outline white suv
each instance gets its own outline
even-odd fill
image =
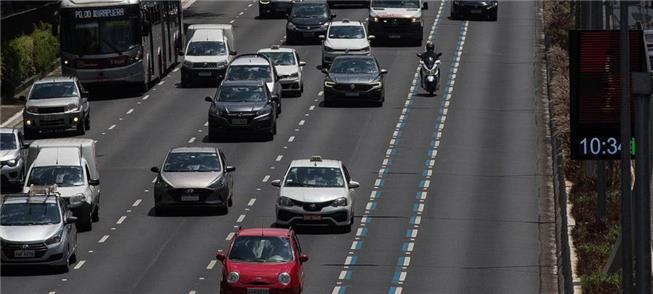
[[[321,35],[319,38],[323,40],[322,53],[322,66],[326,67],[331,64],[333,60],[336,56],[345,54],[366,55],[370,54],[370,45],[369,40],[376,38],[372,35],[368,36],[364,25],[359,21],[351,21],[344,19],[346,20],[330,22],[326,35]]]
[[[277,45],[275,45],[270,48],[260,49],[258,53],[266,56],[271,60],[278,74],[281,86],[281,91],[284,95],[291,92],[297,96],[301,96],[303,89],[303,68],[307,63],[303,61],[300,61],[299,56],[296,50],[292,48],[282,48]]]
[[[314,156],[309,159],[293,160],[282,180],[275,180],[270,183],[280,188],[279,197],[275,205],[276,211],[276,225],[287,226],[296,224],[311,225],[330,225],[339,226],[350,232],[353,222],[353,199],[354,189],[359,187],[359,183],[352,180],[346,167],[341,161],[323,159],[319,156]]]

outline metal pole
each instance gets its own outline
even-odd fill
[[[633,93],[635,97],[635,119],[636,155],[636,180],[638,183],[636,192],[635,211],[636,225],[635,229],[636,277],[636,292],[639,294],[651,294],[651,250],[650,187],[649,136],[649,105],[651,78],[648,73],[636,73],[633,79]],[[642,86],[640,90],[644,90],[643,92],[636,89]]]
[[[621,170],[622,214],[621,218],[622,234],[622,267],[623,286],[624,294],[628,294],[632,293],[632,251],[631,216],[631,193],[630,162],[631,158],[630,149],[630,125],[631,121],[630,116],[630,77],[629,54],[630,50],[629,41],[628,10],[628,1],[620,1],[620,65],[621,87],[620,130],[620,139],[622,147],[621,154]]]

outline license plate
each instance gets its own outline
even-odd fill
[[[470,13],[479,14],[483,11],[476,9],[470,11],[472,12]]]
[[[55,121],[59,119],[57,116],[47,115],[45,116],[43,116],[42,115],[41,120],[46,121]]]
[[[247,294],[268,294],[269,292],[269,290],[267,289],[262,289],[259,288],[255,289],[247,289]]]
[[[35,251],[33,250],[15,250],[14,252],[14,256],[18,258],[26,258],[35,257]]]
[[[246,125],[247,123],[247,119],[245,118],[234,118],[236,119],[232,119],[232,124],[237,125]]]
[[[358,97],[359,95],[359,93],[357,92],[347,92],[346,91],[345,96],[350,97]]]
[[[402,37],[399,35],[389,35],[388,37],[391,39],[398,39]]]
[[[212,75],[211,72],[198,72],[198,76],[207,77]]]
[[[315,220],[313,221],[322,220],[321,215],[304,215],[304,220]]]
[[[302,36],[307,37],[313,37],[313,33],[310,33],[306,32],[302,34],[304,35]]]
[[[199,201],[199,195],[182,195],[181,197],[181,201]]]

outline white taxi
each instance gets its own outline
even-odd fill
[[[320,35],[320,39],[323,39],[322,54],[322,67],[328,67],[336,56],[345,54],[362,55],[369,55],[371,51],[369,41],[375,38],[372,34],[368,36],[365,27],[361,21],[351,21],[346,19],[342,21],[335,21],[331,22],[325,35]]]

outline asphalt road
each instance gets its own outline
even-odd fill
[[[343,160],[359,183],[355,203],[356,224],[351,233],[340,233],[325,229],[299,229],[301,245],[311,258],[306,265],[305,293],[506,293],[540,293],[540,251],[538,209],[540,175],[536,97],[535,59],[535,2],[502,1],[498,22],[448,20],[450,3],[432,2],[425,19],[425,37],[431,36],[442,54],[442,85],[436,97],[427,97],[414,83],[419,47],[386,46],[372,48],[381,65],[390,71],[386,78],[386,102],[382,108],[361,106],[325,108],[321,102],[323,75],[317,68],[322,50],[316,45],[294,46],[306,62],[304,95],[297,98],[284,98],[277,134],[272,142],[239,137],[223,142],[208,142],[206,125],[208,104],[203,98],[216,90],[210,86],[187,89],[179,88],[180,72],[173,71],[145,95],[116,94],[115,88],[104,89],[100,99],[92,101],[92,130],[86,135],[97,140],[102,188],[100,222],[93,224],[93,230],[79,234],[78,262],[65,274],[33,269],[2,269],[1,292],[7,293],[217,293],[221,266],[214,261],[215,250],[226,247],[228,235],[239,225],[246,227],[271,226],[277,190],[268,183],[280,177],[291,160],[316,155]],[[219,146],[226,155],[228,164],[236,166],[234,204],[227,215],[189,212],[160,217],[152,214],[153,203],[151,166],[158,166],[171,146]],[[254,19],[258,12],[255,1],[198,1],[185,11],[186,23],[228,23],[233,20],[239,53],[251,52],[283,42],[285,19]],[[365,20],[368,12],[364,9],[336,9],[337,19]]]

